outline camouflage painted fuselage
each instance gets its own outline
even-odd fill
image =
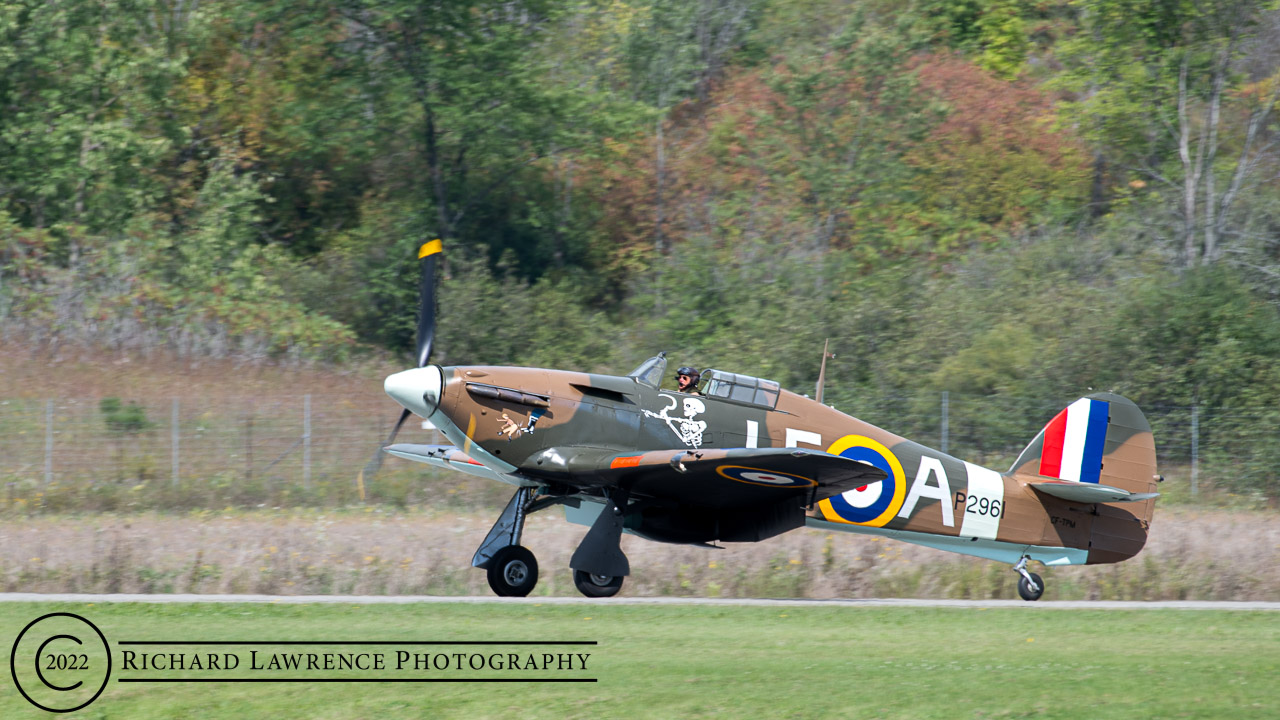
[[[881,468],[886,478],[818,501],[803,503],[804,524],[821,528],[879,535],[1011,563],[1026,555],[1047,565],[1119,562],[1137,553],[1144,545],[1154,506],[1153,498],[1120,504],[1064,500],[1033,489],[1030,483],[1047,480],[1041,473],[1044,431],[1034,439],[1009,472],[1001,473],[974,465],[896,435],[794,393],[781,390],[772,409],[750,402],[664,390],[633,378],[528,368],[472,366],[443,368],[438,402],[423,411],[467,457],[439,463],[469,472],[463,462],[510,484],[558,487],[588,507],[599,499],[599,491],[628,481],[627,469],[669,462],[676,468],[680,458],[733,458],[731,450],[746,448],[795,448],[826,452]],[[669,527],[746,503],[762,504],[756,495],[738,497],[727,480],[761,486],[803,476],[804,472],[767,474],[748,464],[723,464],[715,483],[673,472],[646,476],[629,488],[633,498],[681,506],[651,533],[635,525],[648,538],[677,542],[764,538],[776,532],[716,536],[715,528],[682,533]],[[1118,395],[1091,395],[1109,410],[1098,483],[1138,494],[1154,490],[1156,474],[1154,443],[1149,425],[1136,406]]]

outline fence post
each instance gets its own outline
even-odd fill
[[[53,453],[54,433],[53,429],[54,417],[54,402],[51,398],[46,400],[46,425],[45,448],[44,483],[46,488],[52,483],[53,471]]]
[[[941,450],[943,454],[948,454],[949,432],[949,392],[944,390],[941,394]]]
[[[304,417],[303,440],[303,474],[304,490],[310,491],[311,467],[311,393],[304,395]]]
[[[172,486],[176,488],[179,484],[180,462],[180,441],[179,418],[180,403],[179,398],[175,396],[172,400],[171,423],[171,444]]]
[[[1198,492],[1198,462],[1199,428],[1198,405],[1193,405],[1191,409],[1191,493],[1194,497]]]
[[[253,408],[251,402],[249,410],[246,416],[245,439],[245,450],[246,454],[245,471],[245,475],[246,481],[252,481],[253,477]]]

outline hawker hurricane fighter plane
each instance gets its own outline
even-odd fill
[[[1118,395],[1096,392],[1073,402],[1049,421],[1005,473],[972,464],[896,435],[760,378],[714,369],[702,371],[694,394],[662,389],[667,363],[662,353],[623,376],[520,367],[430,365],[435,323],[434,279],[440,243],[423,245],[417,368],[388,376],[384,390],[405,408],[384,453],[513,485],[514,495],[474,555],[473,566],[486,569],[489,583],[498,596],[525,596],[539,578],[535,556],[520,544],[526,516],[560,504],[568,521],[589,527],[569,562],[577,588],[590,598],[616,595],[631,568],[619,545],[623,531],[654,541],[714,547],[716,542],[757,542],[803,527],[876,535],[1008,563],[1020,574],[1018,589],[1023,599],[1036,600],[1044,591],[1042,579],[1026,567],[1030,560],[1049,566],[1114,563],[1136,555],[1146,542],[1158,478],[1152,430],[1137,405]],[[432,422],[453,445],[389,444],[410,412]]]

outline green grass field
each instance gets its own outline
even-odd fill
[[[1275,718],[1280,709],[1280,613],[1185,611],[964,610],[960,609],[612,606],[604,602],[595,605],[559,606],[480,604],[347,606],[232,604],[0,604],[0,638],[9,649],[25,624],[48,612],[74,612],[97,624],[111,644],[117,666],[103,696],[71,718],[397,718],[401,717],[514,718],[700,718],[704,717],[817,718]],[[120,640],[202,640],[503,640],[596,640],[599,645],[571,650],[591,653],[585,673],[437,672],[436,677],[596,677],[597,683],[327,683],[119,683],[121,677],[182,677],[183,673],[121,671],[121,650],[174,651],[173,647],[117,646]],[[49,717],[25,703],[6,672],[0,693],[0,718]],[[322,676],[375,677],[394,673],[342,672]],[[200,650],[240,651],[247,661],[248,649],[219,647]],[[211,673],[186,671],[186,677],[209,677]]]

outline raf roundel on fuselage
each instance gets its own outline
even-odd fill
[[[884,471],[888,476],[885,480],[856,488],[819,503],[819,509],[828,520],[880,527],[888,523],[901,510],[906,494],[906,478],[901,462],[887,447],[872,438],[856,435],[850,435],[841,438],[828,448],[827,452],[871,465]]]

